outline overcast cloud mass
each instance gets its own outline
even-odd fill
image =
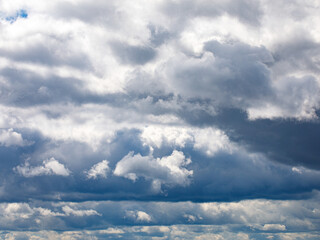
[[[316,0],[273,1],[261,0],[159,0],[151,1],[27,0],[0,0],[0,239],[233,239],[320,239],[320,28],[320,2]]]

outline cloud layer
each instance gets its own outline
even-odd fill
[[[4,220],[0,221],[1,238],[29,238],[35,230],[40,238],[66,238],[71,236],[103,238],[117,236],[121,238],[189,239],[315,239],[319,232],[318,195],[320,188],[320,126],[319,122],[320,86],[320,34],[316,27],[320,22],[318,1],[264,1],[236,0],[218,1],[198,0],[120,1],[56,0],[47,3],[37,0],[5,0],[0,2],[0,149],[0,201]],[[261,212],[262,219],[254,211]],[[59,233],[54,231],[73,231]]]

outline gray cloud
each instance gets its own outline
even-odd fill
[[[160,26],[158,26],[150,25],[149,28],[151,34],[150,39],[151,44],[152,44],[157,47],[164,43],[170,38],[170,34],[167,30]]]
[[[84,84],[80,79],[72,78],[67,78],[56,76],[51,76],[43,77],[35,73],[25,70],[18,70],[10,68],[1,70],[1,75],[5,78],[5,83],[0,84],[0,89],[2,93],[1,97],[1,101],[9,105],[25,106],[42,105],[59,102],[72,102],[79,103],[89,101],[101,101],[102,98],[97,95],[92,94],[84,88]]]
[[[224,14],[229,14],[233,17],[235,17],[246,24],[256,26],[260,24],[260,19],[262,16],[262,11],[259,2],[254,2],[245,0],[229,1],[219,2],[221,1],[201,1],[196,3],[192,1],[170,1],[165,1],[163,8],[165,12],[171,17],[176,18],[181,18],[181,22],[186,21],[193,17],[208,17],[213,18],[218,17]]]
[[[194,59],[188,62],[187,59],[187,65],[173,65],[174,81],[172,84],[177,86],[182,95],[195,97],[210,98],[220,105],[227,104],[245,106],[250,104],[254,101],[267,98],[273,94],[270,84],[270,72],[265,63],[273,61],[271,54],[263,47],[259,48],[240,43],[230,44],[222,44],[216,41],[212,41],[205,44],[204,50],[210,52],[199,59]]]
[[[52,67],[57,65],[64,66],[69,66],[84,69],[84,68],[88,69],[92,67],[90,62],[85,55],[78,50],[80,49],[70,50],[71,46],[67,46],[73,41],[73,39],[63,38],[59,39],[44,35],[40,41],[36,42],[32,39],[26,39],[24,44],[14,49],[10,49],[0,48],[0,54],[5,57],[12,60],[20,62],[33,63],[47,65]]]
[[[150,47],[146,46],[137,46],[119,42],[115,42],[110,45],[115,56],[119,59],[121,63],[126,64],[139,65],[143,65],[150,61],[156,57],[156,53],[154,49]]]
[[[92,4],[88,1],[80,1],[76,3],[68,2],[60,2],[56,4],[54,9],[53,14],[60,18],[68,20],[73,19],[78,19],[82,21],[93,23],[98,23],[103,22],[107,24],[116,24],[115,20],[122,14],[117,14],[116,5],[114,1],[102,2],[97,2],[96,4]]]
[[[292,37],[292,39],[282,42],[277,43],[274,47],[273,54],[275,59],[275,63],[273,67],[272,67],[274,71],[280,75],[287,72],[287,71],[306,70],[316,74],[319,73],[320,68],[319,67],[318,59],[320,55],[320,45],[315,41],[312,38],[308,37],[308,33],[301,31]]]

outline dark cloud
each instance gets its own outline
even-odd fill
[[[71,50],[67,43],[73,40],[72,39],[64,38],[59,39],[48,36],[41,36],[44,38],[40,41],[36,42],[33,40],[25,39],[26,44],[15,49],[10,49],[0,48],[0,54],[6,58],[20,62],[34,63],[44,65],[51,66],[49,67],[58,66],[70,66],[76,68],[84,69],[88,69],[92,68],[91,64],[86,55],[82,53],[77,50]]]
[[[1,151],[6,160],[2,162],[3,169],[10,169],[10,171],[2,171],[4,180],[2,187],[4,191],[1,196],[1,201],[23,201],[31,198],[44,200],[48,199],[55,200],[82,201],[98,199],[124,200],[128,199],[166,201],[230,201],[257,198],[284,199],[295,199],[310,197],[314,189],[320,189],[318,182],[320,177],[319,172],[299,167],[294,168],[284,165],[267,161],[260,155],[253,157],[244,152],[238,151],[231,153],[221,152],[211,157],[187,144],[185,147],[179,147],[180,155],[184,153],[186,159],[190,158],[192,162],[185,164],[174,157],[172,146],[168,145],[154,150],[154,157],[150,156],[149,150],[140,140],[140,131],[123,131],[118,133],[116,138],[108,145],[102,145],[99,149],[94,151],[84,143],[70,142],[54,142],[33,138],[34,145],[23,147],[0,147]],[[88,179],[86,173],[91,167],[105,159],[109,161],[108,175],[104,178],[96,178]],[[129,165],[123,165],[127,158],[128,150],[136,153]],[[54,160],[62,165],[65,170],[56,165],[51,165],[46,163]],[[25,177],[21,168],[27,168]],[[119,170],[120,166],[126,169],[123,173]],[[147,165],[154,163],[152,169]],[[130,176],[135,174],[134,182]],[[157,160],[157,155],[163,158]],[[143,159],[145,166],[141,165]],[[69,175],[64,174],[67,170]],[[143,154],[143,158],[138,154]],[[271,158],[275,156],[267,155]]]
[[[204,69],[200,69],[186,75],[193,76],[190,80],[190,84],[194,83],[194,86],[190,86],[191,89],[197,89],[196,87],[200,88],[198,93],[204,94],[218,100],[228,101],[228,98],[241,101],[250,101],[268,97],[272,94],[270,83],[270,72],[265,63],[272,62],[273,60],[271,54],[263,47],[252,47],[248,45],[240,43],[230,44],[221,44],[216,41],[212,41],[205,44],[204,50],[213,53],[214,58],[212,66],[206,66],[207,73]],[[221,72],[225,72],[227,74],[221,74]],[[218,95],[222,93],[222,97]]]
[[[248,150],[264,154],[271,160],[294,166],[297,165],[304,166],[313,169],[320,169],[320,164],[318,156],[319,152],[317,145],[319,141],[320,126],[318,120],[304,121],[299,121],[292,119],[285,120],[281,119],[276,119],[272,120],[268,119],[249,120],[246,113],[238,109],[221,109],[216,116],[211,115],[203,111],[197,111],[193,113],[183,113],[185,119],[193,124],[202,125],[215,125],[224,130],[231,140],[245,146]]]
[[[1,70],[1,75],[6,79],[8,84],[1,84],[1,90],[2,94],[1,96],[2,102],[11,105],[25,106],[46,104],[55,102],[64,101],[72,101],[73,98],[76,101],[81,101],[82,95],[80,90],[83,85],[83,83],[77,79],[71,78],[52,77],[48,79],[44,79],[39,75],[29,71],[20,70],[9,68]]]
[[[320,70],[319,64],[317,60],[320,55],[320,44],[314,41],[308,34],[303,31],[297,33],[289,40],[277,43],[274,47],[273,54],[275,59],[275,63],[273,67],[273,70],[280,75],[289,72],[287,71],[306,70],[318,74]]]
[[[116,57],[120,60],[121,63],[126,64],[139,65],[143,65],[152,60],[156,57],[156,52],[153,48],[146,46],[140,46],[130,45],[126,43],[115,42],[111,44],[111,48]]]
[[[150,39],[151,44],[157,47],[163,44],[164,43],[170,38],[171,34],[167,30],[160,26],[149,25],[149,29],[151,34]]]
[[[275,96],[275,92],[271,84],[271,72],[266,63],[274,62],[271,54],[265,47],[255,47],[238,42],[234,43],[220,43],[216,41],[209,41],[204,46],[204,54],[199,58],[183,58],[173,62],[169,62],[167,66],[168,75],[170,76],[170,83],[176,92],[186,98],[209,99],[214,106],[221,106],[228,107],[232,106],[245,109],[250,106],[257,105],[265,101],[271,101]]]
[[[62,77],[55,75],[43,76],[28,70],[20,70],[13,68],[3,68],[0,72],[5,81],[0,83],[0,88],[1,94],[0,98],[2,102],[8,105],[21,106],[27,106],[29,107],[37,105],[41,105],[63,103],[72,103],[76,105],[88,103],[98,103],[96,104],[104,103],[116,106],[121,106],[127,102],[131,97],[120,94],[104,94],[104,95],[95,93],[86,88],[86,84],[83,79],[68,77]],[[59,108],[54,108],[50,109],[43,109],[47,114],[54,118],[59,117]]]

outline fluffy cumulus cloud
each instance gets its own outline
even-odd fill
[[[6,147],[13,146],[20,146],[20,147],[33,143],[29,143],[23,139],[20,133],[16,132],[11,128],[9,129],[1,130],[0,135],[0,144]]]
[[[55,159],[53,158],[49,158],[51,159],[45,160],[43,161],[42,165],[33,167],[27,162],[24,165],[20,165],[13,169],[15,170],[20,174],[25,177],[31,177],[43,175],[52,175],[69,176],[70,172],[66,167]]]
[[[186,186],[191,182],[189,177],[193,175],[193,171],[184,168],[191,163],[191,159],[184,156],[183,152],[178,151],[174,150],[170,156],[165,156],[161,158],[156,159],[151,156],[142,156],[139,154],[135,155],[131,152],[118,162],[116,166],[114,171],[114,175],[124,177],[129,179],[135,182],[140,176],[148,180],[151,179],[153,188],[157,191],[161,190],[161,184],[177,185]]]
[[[95,179],[100,176],[101,177],[105,178],[107,177],[107,173],[109,170],[110,169],[108,165],[108,161],[106,160],[104,160],[98,163],[93,166],[92,167],[87,173],[87,178],[91,178]]]
[[[184,147],[189,144],[193,145],[193,148],[211,156],[220,151],[232,152],[233,147],[227,136],[221,130],[212,128],[190,128],[186,127],[156,126],[149,126],[145,128],[141,134],[141,138],[144,144],[153,148],[153,147],[160,148],[164,145],[170,145],[174,147]]]
[[[126,217],[130,218],[137,222],[150,222],[151,220],[151,219],[150,215],[142,211],[127,211],[126,213]]]
[[[319,193],[314,200],[298,200],[294,201],[276,200],[247,200],[238,202],[218,203],[166,202],[138,202],[128,201],[124,202],[108,201],[74,203],[70,202],[59,202],[5,203],[0,204],[1,214],[1,237],[19,234],[13,231],[9,233],[4,229],[19,225],[25,229],[24,234],[30,237],[38,236],[44,239],[49,235],[54,235],[56,239],[66,235],[78,235],[82,238],[94,237],[112,239],[118,238],[123,239],[131,238],[136,239],[149,239],[153,237],[161,237],[165,239],[209,239],[250,239],[317,239],[319,232],[319,221],[317,220],[319,204]],[[87,224],[88,230],[83,230],[83,224]],[[109,225],[117,221],[118,227]],[[60,230],[55,233],[52,229]]]
[[[0,238],[10,239],[42,238],[153,239],[317,239],[320,229],[318,204],[320,185],[320,121],[320,34],[316,26],[320,24],[319,2],[311,0],[304,1],[230,0],[192,0],[123,1],[55,0],[48,2],[37,0],[1,0],[0,5],[0,223]]]

